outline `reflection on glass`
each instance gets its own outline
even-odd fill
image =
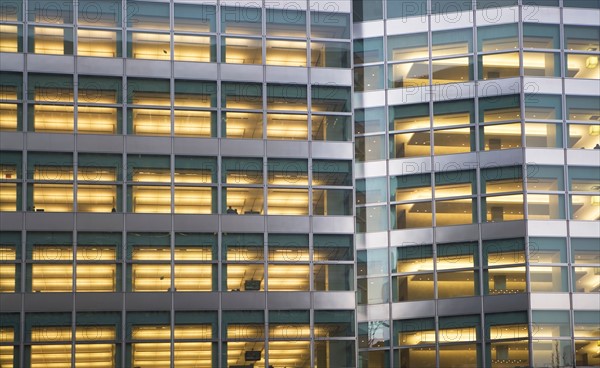
[[[479,77],[484,80],[503,78],[518,77],[519,75],[519,67],[520,63],[519,58],[519,53],[507,53],[501,54],[484,55],[479,57],[480,68]]]
[[[78,44],[77,52],[79,56],[108,57],[112,58],[120,56],[121,47],[120,46],[120,36],[116,31],[90,30],[81,29],[77,30]]]
[[[313,41],[311,44],[311,66],[316,67],[347,68],[350,66],[350,43],[334,42],[321,42]]]
[[[222,40],[222,60],[227,63],[242,64],[262,64],[262,43],[260,39],[235,38],[231,37],[224,37]]]
[[[468,224],[477,222],[476,199],[466,198],[468,199],[460,199],[441,201],[436,201],[436,226],[446,226]]]
[[[532,353],[535,366],[540,366],[542,367],[547,366],[549,367],[553,365],[564,366],[572,366],[573,362],[573,357],[571,341],[569,340],[533,340],[533,351]]]
[[[527,147],[542,148],[562,148],[562,126],[557,124],[525,123],[525,138]]]
[[[528,218],[532,220],[541,220],[564,219],[565,215],[564,204],[564,196],[560,195],[536,194],[528,194],[527,198]]]
[[[438,60],[432,60],[432,84],[444,84],[465,82],[473,79],[472,74],[472,65],[471,58],[467,57]]]
[[[566,54],[566,70],[565,72],[567,77],[574,78],[591,79],[600,80],[600,55],[596,53],[597,54]]]
[[[214,61],[215,56],[211,54],[211,49],[214,43],[210,36],[175,35],[174,36],[174,60],[179,61],[206,62]]]
[[[390,150],[391,158],[418,157],[430,155],[431,145],[431,139],[429,130],[426,131],[400,134],[396,134],[390,137]]]
[[[263,192],[262,188],[233,188],[229,187],[224,189],[225,201],[224,205],[227,207],[223,211],[223,213],[230,214],[263,214]]]
[[[475,151],[475,138],[474,136],[475,128],[459,128],[457,129],[451,129],[434,131],[434,154],[439,155],[454,154]]]
[[[386,206],[376,206],[372,207],[360,207],[356,209],[356,222],[357,232],[365,233],[366,232],[373,232],[384,231],[388,230],[388,214]]]
[[[473,271],[461,271],[459,272],[446,272],[438,273],[437,279],[438,299],[449,298],[473,296],[478,294],[478,284],[477,280],[478,274]]]
[[[573,273],[573,291],[575,292],[592,293],[597,293],[600,289],[600,267],[574,267],[572,271]]]
[[[357,137],[355,143],[355,157],[358,162],[362,162],[379,160],[383,160],[386,158],[387,154],[385,150],[385,137],[382,135],[376,135],[378,136]]]
[[[479,143],[483,146],[481,148],[487,150],[497,150],[518,148],[521,147],[521,123],[514,123],[513,124],[487,125],[480,129],[483,134],[483,140]]]
[[[433,274],[416,274],[418,275],[400,276],[393,277],[393,281],[397,287],[397,292],[394,293],[394,302],[416,301],[421,300],[429,300],[434,298],[434,287]]]
[[[560,65],[560,55],[557,53],[544,53],[524,52],[523,55],[524,76],[547,77],[560,77],[560,70],[558,66]]]
[[[487,291],[490,295],[524,293],[526,290],[526,273],[524,265],[523,267],[510,267],[489,269],[485,274],[487,281]],[[510,254],[507,258],[513,258]],[[512,263],[509,259],[507,263]]]
[[[357,286],[358,290],[357,301],[359,305],[377,304],[386,303],[389,301],[389,285],[387,277],[374,277],[370,278],[357,279]]]
[[[568,292],[567,273],[567,267],[552,267],[548,266],[544,267],[540,266],[530,267],[531,291],[534,292]]]
[[[288,66],[303,67],[307,66],[306,42],[296,41],[272,40],[267,40],[266,47],[266,65]]]
[[[570,198],[571,215],[571,219],[575,220],[586,221],[595,221],[600,219],[600,195],[571,195]]]
[[[429,84],[429,62],[425,61],[417,62],[390,65],[388,87],[391,88],[411,88],[425,86]]]
[[[19,34],[19,26],[2,24],[0,27],[0,52],[8,52],[15,53],[21,50],[21,37]]]
[[[432,227],[432,206],[431,202],[421,202],[419,203],[415,203],[392,205],[393,229],[404,229],[415,228]]]
[[[321,116],[312,114],[312,140],[329,141],[347,141],[351,140],[351,117],[347,116]]]
[[[262,113],[231,112],[224,112],[224,121],[225,137],[230,138],[262,139],[263,135],[263,117]]]
[[[520,220],[524,219],[523,208],[523,195],[519,194],[520,195],[511,195],[487,197],[482,200],[482,205],[486,215],[486,222],[496,222]]]
[[[143,33],[135,32],[130,32],[128,41],[129,57],[136,59],[167,60],[171,60],[170,38],[170,34]]]

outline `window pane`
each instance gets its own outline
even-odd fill
[[[350,43],[334,42],[319,42],[313,41],[311,44],[311,66],[316,67],[346,68],[350,68]]]
[[[385,110],[382,106],[377,108],[361,109],[356,109],[354,113],[355,125],[355,134],[360,134],[380,132],[384,132],[386,129],[386,123]]]
[[[464,29],[454,30],[450,33],[445,31],[432,33],[432,57],[440,57],[445,56],[466,54],[472,52],[472,29]]]
[[[266,45],[266,65],[286,66],[305,67],[307,66],[306,42],[298,41],[270,40],[267,40]]]
[[[283,114],[267,114],[267,139],[290,140],[304,140],[308,139],[308,132],[307,115]]]
[[[507,25],[480,27],[477,29],[479,50],[481,52],[490,52],[504,50],[518,49],[518,29],[516,24],[511,24]]]
[[[383,40],[380,36],[376,38],[361,39],[354,40],[354,63],[357,64],[369,63],[378,62],[382,62],[384,57],[383,54]],[[373,5],[374,1],[372,0],[370,5]]]
[[[312,114],[312,139],[316,141],[351,141],[351,127],[352,125],[350,116],[322,116]]]
[[[326,38],[349,39],[350,35],[350,18],[349,14],[335,11],[325,11],[321,12],[311,12],[311,38]]]
[[[256,35],[261,35],[262,31],[262,13],[261,8],[234,6],[236,7],[221,7],[221,31],[225,33],[235,34]]]
[[[416,0],[408,2],[401,0],[384,0],[388,2],[387,3],[387,14],[388,18],[401,18],[418,16],[427,14],[427,0]]]
[[[106,57],[114,58],[121,56],[121,33],[114,31],[88,30],[80,29],[77,31],[78,41],[77,52],[79,56]]]
[[[414,203],[394,205],[391,206],[392,224],[392,228],[395,229],[423,228],[432,226],[432,206],[431,202],[421,202],[419,203]]]
[[[230,188],[223,188],[223,195],[226,197],[223,203],[226,208],[222,209],[222,213],[238,215],[236,214],[254,215],[263,214],[263,190],[255,188]]]
[[[127,25],[131,28],[163,30],[169,30],[169,4],[161,3],[155,3],[143,1],[129,1],[128,4]]]
[[[216,9],[214,6],[206,5],[202,5],[182,4],[178,3],[174,5],[174,27],[175,31],[207,32],[214,32],[216,28]]]
[[[359,67],[355,68],[354,73],[354,81],[355,91],[359,92],[366,91],[370,91],[384,88],[384,66],[369,66],[367,67]]]
[[[565,57],[566,58],[565,63],[566,70],[565,71],[566,77],[574,78],[593,79],[600,79],[600,65],[599,60],[600,56],[597,52],[596,54],[566,54]]]
[[[296,37],[306,38],[306,13],[303,11],[299,11],[289,8],[287,9],[267,9],[266,15],[267,19],[266,24],[266,28],[267,36]]]
[[[375,207],[367,207],[357,208],[356,219],[356,224],[357,232],[365,233],[366,232],[373,232],[384,231],[388,230],[388,214],[386,206],[377,206]]]
[[[353,18],[354,22],[359,22],[379,19],[383,19],[383,9],[382,0],[358,0],[353,2]]]
[[[389,66],[388,88],[412,88],[425,86],[429,84],[429,62],[424,61],[410,63],[394,64]]]
[[[503,54],[496,54],[480,56],[479,59],[479,66],[480,70],[479,75],[479,79],[487,80],[492,79],[518,77],[519,75],[519,67],[520,63],[519,58],[519,53],[507,53]]]
[[[523,28],[523,48],[548,49],[560,49],[560,30],[558,25],[528,23],[524,23]]]
[[[388,39],[388,61],[399,61],[415,59],[428,58],[429,54],[427,37],[427,33],[420,33],[416,34],[399,36],[393,36]]]
[[[569,50],[586,51],[600,50],[600,31],[595,27],[590,27],[570,25],[565,25],[565,48]]]
[[[393,291],[393,301],[396,302],[415,301],[422,300],[430,300],[434,298],[434,287],[433,274],[416,274],[418,275],[400,276],[393,277],[392,281],[395,287]]]
[[[181,61],[204,62],[216,62],[216,57],[214,51],[216,44],[214,37],[206,36],[176,35],[174,35],[174,61]]]
[[[222,60],[227,63],[242,64],[262,64],[262,43],[260,39],[241,38],[223,37],[221,51]]]

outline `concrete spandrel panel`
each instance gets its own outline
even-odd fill
[[[355,163],[355,178],[358,179],[376,177],[380,177],[387,172],[387,161],[383,160],[376,161],[361,163]]]
[[[384,29],[385,29],[383,20],[375,20],[371,21],[353,24],[353,35],[354,39],[369,38],[376,37],[380,37],[384,35]]]
[[[407,175],[422,174],[426,173],[431,172],[432,168],[431,157],[410,157],[412,158],[394,159],[389,160],[389,176]]]
[[[0,231],[19,231],[23,229],[24,223],[24,219],[25,215],[21,212],[0,212]]]
[[[12,294],[4,293],[0,299],[0,311],[7,313],[19,313],[22,308],[22,301],[20,293]]]
[[[364,322],[382,320],[389,320],[389,303],[384,304],[364,305],[359,305],[356,310],[357,314],[357,322]]]
[[[487,168],[491,168],[509,166],[516,166],[521,165],[525,162],[523,151],[520,147],[515,149],[510,149],[490,151],[480,152],[479,155],[479,165],[482,169]]]
[[[436,239],[441,240],[446,243],[456,242],[477,241],[479,238],[479,230],[477,224],[471,224],[467,225],[460,225],[440,227],[435,228]]]
[[[347,86],[352,86],[353,76],[351,69],[324,68],[312,67],[311,70],[311,83],[314,85],[324,85]]]
[[[266,81],[269,83],[278,83],[301,84],[308,84],[308,69],[300,67],[295,67],[292,74],[289,67],[275,66],[266,66]]]
[[[585,147],[588,149],[571,149],[567,150],[567,164],[571,166],[591,166],[596,167],[600,166],[600,151],[595,150],[591,147]]]
[[[485,240],[502,239],[507,237],[509,233],[511,238],[515,238],[522,237],[526,236],[526,225],[525,221],[506,221],[508,222],[503,222],[485,223],[481,224],[481,228],[482,238]]]
[[[570,235],[571,237],[594,238],[600,238],[600,226],[597,221],[575,221],[571,220],[569,223]]]
[[[295,158],[308,157],[308,149],[309,145],[308,142],[277,141],[267,141],[267,156],[272,157],[291,158]]]
[[[526,161],[529,166],[536,165],[564,165],[564,161],[565,157],[563,150],[551,149],[528,148],[525,152]]]
[[[353,101],[355,109],[363,108],[378,107],[385,105],[385,91],[381,90],[382,91],[374,91],[360,92],[354,93]]]
[[[433,240],[433,228],[423,228],[421,229],[416,229],[394,230],[390,231],[390,242],[391,246],[406,246],[426,244],[432,244]]]
[[[376,248],[387,247],[388,239],[388,232],[375,232],[373,233],[360,233],[355,235],[355,245],[357,249],[367,249]]]
[[[544,221],[540,220],[529,220],[527,224],[528,228],[528,236],[553,237],[567,237],[567,222],[560,220],[548,220]]]
[[[600,310],[600,298],[597,293],[573,293],[573,310],[583,310],[596,311]]]

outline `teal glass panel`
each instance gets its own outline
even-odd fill
[[[385,231],[388,230],[388,214],[386,206],[376,206],[372,207],[360,207],[356,209],[356,226],[357,232],[361,233]]]
[[[290,8],[284,9],[267,9],[266,14],[266,32],[267,36],[284,37],[295,37],[306,38],[306,12],[297,10]]]
[[[517,24],[504,24],[506,25],[488,26],[477,28],[478,46],[478,52],[492,52],[504,50],[513,50],[518,49],[519,45],[518,40],[518,29]]]
[[[375,203],[385,203],[388,197],[387,194],[387,178],[383,177],[379,178],[360,179],[356,180],[356,204],[359,205]]]
[[[378,108],[360,109],[355,111],[354,115],[355,121],[355,134],[360,134],[380,132],[384,132],[386,129],[386,124],[385,109],[382,107],[376,107]]]
[[[207,32],[216,32],[216,10],[215,6],[207,5],[186,4],[176,3],[174,6],[174,31]]]
[[[313,259],[315,262],[328,261],[342,261],[353,260],[353,235],[314,234],[313,237],[313,244],[314,248]]]
[[[377,37],[376,38],[358,39],[354,41],[354,65],[377,62],[383,62],[384,56],[383,37]]]
[[[165,3],[158,3],[143,1],[130,1],[127,2],[127,25],[129,28],[158,30],[169,30],[170,26],[169,13],[170,15],[169,4]]]
[[[255,8],[253,7],[229,6],[221,8],[221,32],[232,34],[257,35],[262,35],[262,12],[260,7]]]
[[[382,0],[358,0],[352,2],[353,6],[353,22],[359,22],[383,19],[383,5]]]
[[[407,18],[417,16],[421,16],[427,14],[427,0],[387,0],[387,18]]]
[[[121,1],[117,0],[80,0],[78,4],[78,24],[81,26],[106,27],[121,27],[121,12],[123,8]]]
[[[351,26],[349,14],[340,12],[333,9],[329,10],[325,7],[322,11],[315,11],[311,12],[311,38],[318,38],[341,39],[349,39],[350,35],[350,28]]]
[[[386,275],[389,269],[388,248],[378,249],[359,251],[357,253],[357,276],[369,276]]]
[[[523,48],[548,49],[560,49],[560,29],[558,25],[530,23],[524,23],[523,28]]]

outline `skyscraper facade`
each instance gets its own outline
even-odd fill
[[[0,367],[228,367],[232,368],[463,367],[599,367],[600,251],[600,5],[598,0],[337,0],[193,0],[80,0],[76,1],[4,0],[0,6]]]

